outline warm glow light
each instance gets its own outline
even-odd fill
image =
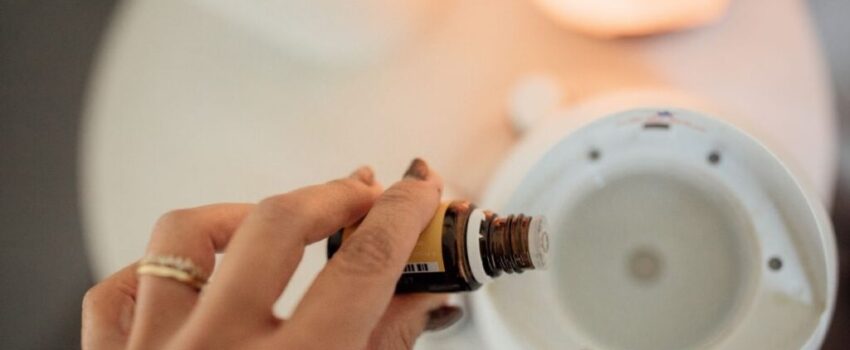
[[[593,36],[609,38],[615,37],[647,35],[694,27],[710,23],[724,14],[729,4],[729,0],[586,0],[533,0],[549,16],[563,25]]]

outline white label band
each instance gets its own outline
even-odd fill
[[[466,253],[472,275],[475,280],[482,284],[486,283],[493,280],[485,271],[481,253],[480,240],[480,235],[481,225],[485,219],[484,211],[480,209],[474,209],[469,218],[466,231]]]

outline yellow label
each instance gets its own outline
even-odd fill
[[[404,273],[434,272],[444,272],[445,268],[443,263],[442,240],[443,227],[445,214],[448,206],[447,202],[441,204],[436,213],[425,230],[421,233],[405,268]]]
[[[444,272],[445,268],[443,262],[442,239],[443,228],[445,213],[450,203],[446,202],[441,204],[436,213],[428,225],[420,235],[404,269],[404,273],[415,273]],[[351,233],[356,229],[357,225],[343,229],[343,241],[349,238]]]

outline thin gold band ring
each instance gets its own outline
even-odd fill
[[[190,259],[176,256],[166,255],[150,255],[140,259],[136,272],[139,275],[147,275],[171,279],[189,286],[197,290],[203,289],[209,277],[193,262]]]

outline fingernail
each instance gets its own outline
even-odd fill
[[[367,185],[371,186],[374,182],[374,173],[372,169],[368,166],[362,166],[351,173],[350,178],[356,179],[362,182]]]
[[[463,315],[463,311],[461,308],[454,306],[442,306],[429,312],[429,318],[426,327],[426,331],[437,331],[445,329],[451,326],[460,320]]]
[[[424,180],[428,177],[429,170],[428,166],[426,162],[419,158],[415,158],[411,163],[408,168],[403,177],[406,178],[411,178],[419,180]]]

